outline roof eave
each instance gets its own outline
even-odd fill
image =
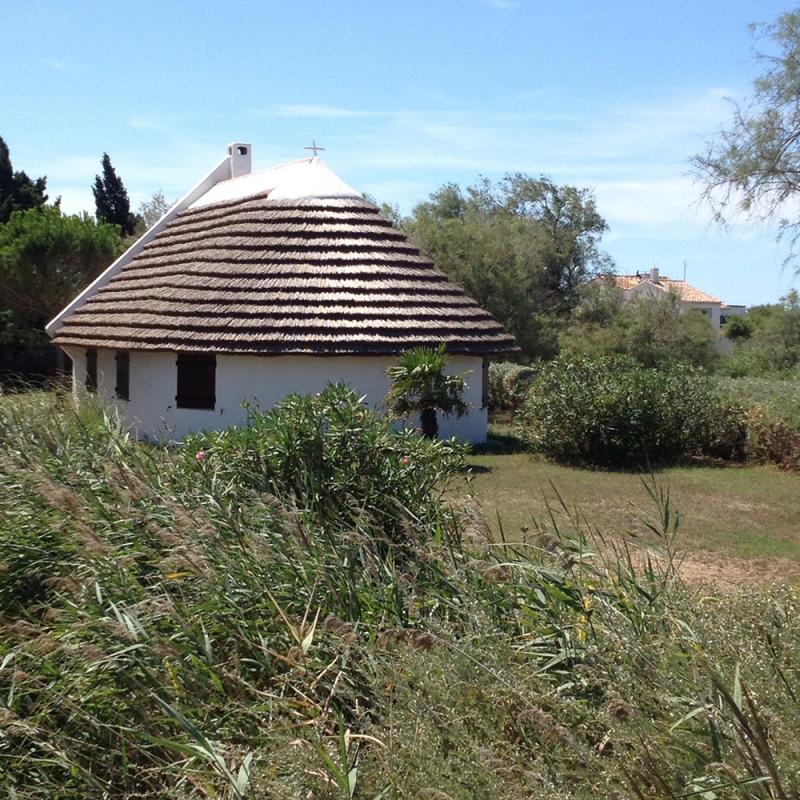
[[[143,345],[139,343],[108,341],[81,341],[79,336],[75,341],[66,336],[67,341],[55,343],[64,348],[75,348],[90,347],[94,349],[117,349],[124,343],[126,351],[147,353],[166,352],[195,352],[212,353],[219,356],[257,356],[270,357],[293,356],[329,357],[342,356],[360,356],[364,357],[397,356],[409,349],[421,346],[419,342],[411,342],[404,346],[388,345],[384,346],[364,344],[357,346],[340,345],[327,347],[299,346],[278,347],[274,348],[234,347],[227,348],[196,346],[190,343],[164,343],[156,345]],[[482,344],[446,345],[446,352],[451,355],[482,357],[518,355],[523,351],[514,343],[502,344],[499,342]],[[430,346],[434,346],[435,342],[431,341]]]

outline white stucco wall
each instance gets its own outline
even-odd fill
[[[708,316],[714,330],[719,331],[721,324],[721,306],[718,302],[714,304],[710,303],[693,303],[688,306],[695,310],[700,311]]]
[[[303,394],[320,392],[327,384],[342,381],[349,384],[373,406],[384,408],[383,399],[389,387],[385,369],[397,360],[392,357],[339,356],[335,357],[294,356],[269,357],[218,355],[216,373],[216,406],[214,410],[182,409],[175,406],[177,383],[176,352],[130,351],[130,387],[129,402],[114,398],[116,372],[115,351],[98,349],[98,397],[111,407],[115,407],[132,432],[139,437],[178,440],[191,431],[214,430],[247,423],[247,414],[243,402],[269,409],[294,391]],[[439,416],[440,437],[456,436],[472,443],[485,443],[487,431],[487,409],[482,407],[482,357],[453,355],[449,360],[449,371],[456,373],[468,372],[465,398],[471,405],[467,414],[460,418]],[[68,347],[67,351],[73,361],[73,375],[76,392],[80,394],[85,384],[85,350]]]

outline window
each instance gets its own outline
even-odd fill
[[[85,387],[88,392],[96,393],[97,389],[97,351],[93,349],[89,350],[86,350],[86,364]]]
[[[116,382],[115,393],[117,399],[129,400],[129,353],[125,351],[119,351],[116,355]]]
[[[177,363],[177,388],[176,405],[180,408],[207,409],[214,409],[216,400],[215,395],[216,356],[212,354],[178,354]]]

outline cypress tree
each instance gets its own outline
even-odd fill
[[[4,204],[13,194],[14,183],[13,176],[13,169],[11,164],[9,150],[4,140],[0,136],[0,210]]]
[[[0,136],[0,223],[7,222],[13,211],[24,210],[44,205],[48,198],[46,194],[46,177],[42,177],[35,180],[30,179],[24,171],[14,172],[10,158],[9,148]]]
[[[99,222],[105,222],[119,226],[124,237],[133,234],[136,224],[136,217],[130,211],[130,203],[127,191],[112,165],[108,154],[104,152],[102,160],[102,176],[96,175],[93,190],[96,207],[96,217]]]

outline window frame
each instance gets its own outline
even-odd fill
[[[210,353],[178,353],[176,360],[176,394],[175,398],[176,408],[203,410],[214,410],[216,406],[216,354]]]
[[[98,351],[94,348],[89,348],[85,350],[85,379],[84,383],[86,391],[90,393],[96,394],[98,389]]]
[[[117,351],[115,357],[116,372],[115,377],[115,397],[120,400],[129,401],[130,397],[130,355],[129,351]]]

